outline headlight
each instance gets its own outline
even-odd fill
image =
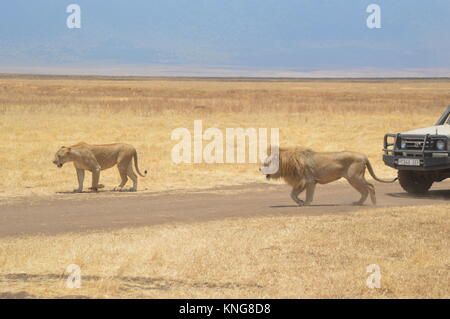
[[[445,150],[446,146],[446,145],[445,141],[441,140],[438,140],[436,143],[436,145],[437,149],[441,151],[444,150]]]
[[[401,145],[401,149],[406,149],[407,143],[406,145],[406,140],[401,140],[400,147]]]

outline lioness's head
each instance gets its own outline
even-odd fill
[[[280,178],[280,174],[279,165],[280,161],[279,158],[279,154],[274,154],[265,158],[265,159],[262,163],[262,165],[259,170],[262,174],[266,175],[267,180]]]
[[[71,149],[72,148],[63,146],[56,152],[53,162],[58,168],[60,168],[67,162],[71,160]]]

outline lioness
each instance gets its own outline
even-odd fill
[[[260,170],[265,175],[268,180],[284,178],[285,182],[292,186],[291,198],[300,206],[312,204],[316,184],[326,184],[337,180],[343,177],[361,194],[360,200],[352,204],[357,205],[363,205],[370,193],[372,203],[376,205],[375,187],[366,181],[364,176],[366,167],[373,178],[379,182],[388,183],[396,182],[397,178],[390,180],[385,180],[381,179],[376,176],[368,159],[365,155],[359,153],[346,151],[340,152],[315,152],[309,149],[297,147],[295,148],[279,148],[279,154],[272,154],[266,158]],[[306,200],[303,201],[298,198],[299,194],[306,189]]]
[[[120,143],[104,145],[93,145],[82,142],[70,147],[61,147],[56,153],[53,163],[60,168],[67,162],[73,162],[77,173],[79,187],[73,192],[82,192],[85,172],[85,170],[92,172],[92,186],[89,190],[96,191],[105,186],[99,183],[100,171],[110,168],[117,164],[121,179],[121,183],[114,190],[122,190],[128,179],[129,176],[133,182],[133,185],[129,191],[137,191],[137,177],[133,170],[132,163],[132,159],[134,159],[135,168],[140,176],[145,177],[148,171],[143,174],[139,171],[137,159],[137,153],[135,149],[132,145]]]

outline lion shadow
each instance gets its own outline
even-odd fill
[[[58,191],[54,193],[57,194],[61,194],[68,195],[72,194],[73,195],[92,194],[99,194],[118,193],[137,193],[140,191],[132,191],[127,189],[119,191],[120,190],[109,189],[111,190],[100,190],[96,192],[88,191],[88,190],[80,192],[68,191]]]
[[[295,207],[299,208],[318,207],[339,207],[352,206],[354,207],[356,205],[348,204],[312,204],[304,206],[302,206],[293,204],[291,205],[272,205],[268,207],[273,208],[295,208]]]

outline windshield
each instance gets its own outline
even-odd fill
[[[450,125],[450,113],[448,114],[447,114],[446,119],[444,115],[444,121],[442,121],[442,125]]]
[[[446,111],[442,114],[438,121],[435,125],[446,125],[444,124],[450,125],[450,106],[449,106]]]

